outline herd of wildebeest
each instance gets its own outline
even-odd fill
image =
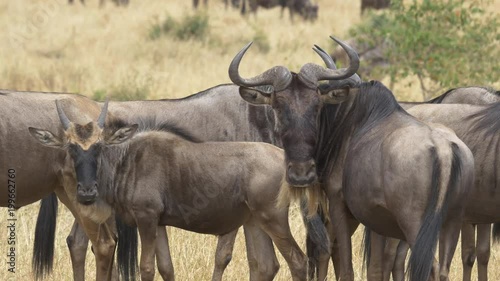
[[[293,15],[296,13],[300,15],[304,20],[309,20],[313,21],[317,19],[319,6],[308,0],[224,0],[224,2],[226,9],[231,6],[240,10],[242,15],[246,14],[248,8],[251,13],[256,14],[258,7],[268,9],[276,7],[281,7],[281,13],[282,17],[285,8],[289,8],[290,17],[293,21]],[[367,9],[382,9],[390,7],[390,0],[361,0],[361,14]],[[110,0],[117,6],[126,6],[129,4],[129,0]],[[193,6],[196,10],[200,5],[200,0],[193,0]],[[99,5],[103,6],[106,1],[104,0],[99,0]],[[208,0],[202,0],[205,7],[208,5]],[[67,0],[70,4],[74,4],[74,0]],[[81,4],[85,4],[85,0],[80,0]]]
[[[273,243],[285,258],[293,280],[325,280],[331,259],[338,280],[354,280],[351,236],[361,222],[365,227],[366,279],[371,280],[410,280],[447,280],[452,259],[461,233],[463,280],[470,280],[472,268],[477,256],[479,281],[486,281],[492,234],[500,239],[500,134],[500,92],[486,87],[471,86],[452,89],[427,102],[398,102],[390,90],[378,81],[363,82],[357,73],[363,70],[356,49],[333,37],[348,57],[345,68],[337,69],[332,57],[317,45],[313,48],[327,66],[305,63],[297,73],[277,65],[252,78],[240,77],[238,66],[251,44],[246,45],[229,64],[229,77],[233,84],[219,85],[182,99],[96,102],[78,94],[0,90],[2,121],[0,125],[0,167],[2,171],[16,171],[15,205],[16,209],[42,199],[35,232],[33,271],[36,280],[50,277],[54,255],[55,225],[58,199],[73,213],[75,221],[66,241],[70,251],[74,280],[84,280],[86,251],[90,239],[96,263],[96,280],[134,280],[139,273],[142,280],[153,280],[156,268],[164,280],[175,280],[165,225],[199,233],[219,235],[212,280],[222,280],[223,272],[230,261],[238,228],[243,225],[251,280],[273,280],[279,268]],[[299,202],[307,237],[305,254],[291,235],[288,217],[289,206],[292,201]],[[0,207],[9,205],[8,189],[0,189]],[[0,173],[1,182],[8,182],[8,173]],[[281,0],[279,4],[292,10],[289,1]],[[141,254],[138,262],[138,236],[141,243]],[[232,0],[231,5],[245,5],[239,1]],[[406,267],[406,255],[410,248],[411,254]],[[274,1],[248,1],[257,3]]]

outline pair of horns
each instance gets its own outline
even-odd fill
[[[71,123],[69,119],[66,115],[60,104],[60,100],[56,100],[56,106],[59,118],[63,126],[64,130],[68,129]],[[97,123],[100,128],[104,128],[108,107],[109,100],[106,100],[105,104],[103,106],[100,114],[98,118]]]
[[[338,80],[351,79],[353,75],[359,79],[355,74],[359,67],[359,57],[356,51],[345,43],[331,36],[330,38],[339,44],[346,52],[350,60],[350,65],[346,68],[336,69],[333,59],[323,50],[316,45],[314,49],[323,60],[328,68],[323,67],[312,63],[308,63],[302,67],[298,75],[306,82],[317,86],[319,81],[327,80],[334,81]],[[229,76],[232,82],[240,86],[253,87],[267,85],[272,85],[275,91],[280,91],[285,89],[290,83],[292,79],[292,75],[286,67],[282,66],[276,66],[253,78],[244,78],[239,75],[239,65],[244,55],[253,42],[249,42],[233,59],[229,68]]]

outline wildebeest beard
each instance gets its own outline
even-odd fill
[[[307,199],[307,216],[310,218],[317,214],[318,208],[320,207],[324,209],[323,211],[326,212],[328,206],[324,192],[321,188],[320,184],[316,182],[310,186],[306,187],[293,187],[288,184],[285,178],[283,178],[280,189],[277,199],[276,206],[279,208],[288,208],[291,202],[297,202],[304,199]]]

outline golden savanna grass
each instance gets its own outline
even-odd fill
[[[298,19],[292,25],[286,12],[281,19],[279,9],[260,10],[257,16],[241,17],[236,9],[225,10],[221,0],[211,0],[208,8],[210,32],[204,39],[183,41],[170,36],[163,36],[155,40],[149,38],[152,26],[161,22],[168,16],[178,20],[193,13],[190,1],[131,0],[129,8],[117,8],[111,3],[100,9],[96,0],[88,0],[86,8],[79,4],[68,6],[65,0],[0,0],[0,74],[0,88],[37,91],[77,92],[88,96],[128,88],[143,92],[151,99],[182,97],[228,81],[227,68],[232,58],[243,45],[252,40],[258,41],[269,49],[267,53],[255,43],[242,62],[241,71],[243,76],[255,75],[275,65],[284,65],[297,72],[306,62],[323,63],[310,48],[316,43],[330,51],[335,47],[328,35],[346,38],[348,28],[360,21],[359,1],[319,0],[319,20],[314,23],[304,22]],[[217,237],[196,234],[169,228],[169,235],[177,280],[210,280]],[[17,210],[17,280],[31,280],[31,256],[38,203]],[[70,259],[65,240],[74,220],[66,208],[60,207],[58,218],[54,272],[50,280],[72,280]],[[225,274],[225,280],[248,280],[248,271],[243,236],[240,232],[236,243],[233,258]],[[6,227],[7,210],[3,207],[0,212],[2,234],[0,241],[0,276],[7,276],[7,266],[4,261],[7,252]],[[409,88],[406,83],[398,83],[393,89],[399,99],[420,100],[422,96],[416,82]],[[304,246],[304,228],[295,206],[290,218],[293,233],[300,245]],[[357,280],[362,280],[360,245],[361,237],[359,230],[355,235],[353,256]],[[490,263],[490,280],[500,280],[500,252],[497,246],[492,252]],[[461,279],[460,248],[452,264],[451,280]],[[86,278],[92,281],[95,277],[94,258],[88,250]],[[283,259],[279,256],[281,267],[276,280],[290,280],[289,271]],[[500,11],[500,0],[491,3],[491,10]],[[333,280],[334,276],[330,268],[329,280]]]

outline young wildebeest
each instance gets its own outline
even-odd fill
[[[317,181],[321,182],[329,203],[329,216],[333,226],[334,238],[338,239],[339,251],[340,280],[354,280],[348,218],[353,217],[381,235],[402,239],[408,242],[412,249],[409,266],[410,281],[426,280],[438,274],[437,262],[432,263],[439,233],[441,237],[442,261],[448,260],[455,250],[463,215],[465,197],[474,177],[474,164],[472,154],[465,144],[456,137],[451,130],[428,126],[409,115],[399,106],[391,92],[379,82],[346,85],[344,80],[356,72],[359,62],[355,51],[334,38],[349,54],[351,65],[346,69],[326,69],[318,65],[310,63],[303,66],[298,74],[292,73],[284,67],[275,67],[254,78],[246,79],[239,76],[238,67],[243,56],[250,44],[243,48],[233,60],[229,68],[229,76],[234,83],[240,85],[240,94],[247,101],[256,104],[271,104],[278,117],[279,129],[285,153],[286,179],[292,188],[309,185]],[[323,80],[332,80],[327,90],[320,90],[318,82]],[[271,85],[275,88],[269,93],[250,87]]]
[[[77,178],[76,197],[79,202],[87,206],[88,215],[93,217],[95,221],[104,221],[111,215],[111,208],[129,224],[138,226],[141,239],[142,249],[140,266],[142,280],[153,280],[157,229],[159,225],[170,225],[196,232],[220,235],[230,232],[242,225],[249,227],[261,227],[270,236],[288,263],[294,280],[304,280],[306,276],[306,258],[291,235],[288,223],[288,208],[276,208],[276,201],[283,177],[283,151],[269,144],[255,143],[197,143],[188,134],[173,126],[160,123],[155,131],[154,126],[144,125],[135,136],[138,125],[126,125],[120,120],[112,121],[105,128],[98,121],[84,126],[70,122],[56,101],[58,113],[64,129],[64,137],[56,137],[53,133],[41,129],[29,128],[31,134],[44,145],[62,148],[67,154],[65,166],[73,167]],[[106,116],[107,102],[100,116]],[[163,244],[165,237],[158,237]]]
[[[64,152],[41,146],[31,137],[26,129],[20,129],[30,126],[45,126],[55,132],[60,126],[59,118],[53,109],[55,100],[60,99],[63,106],[73,106],[67,113],[73,119],[83,123],[97,118],[100,111],[100,106],[92,100],[79,95],[64,94],[56,93],[24,92],[1,90],[0,95],[2,122],[0,122],[0,134],[2,141],[0,141],[0,169],[7,171],[11,169],[15,171],[15,206],[20,207],[34,202],[54,192],[68,208],[79,222],[85,225],[86,230],[107,229],[104,225],[100,226],[91,222],[80,212],[76,203],[70,200],[65,188],[69,184],[62,176],[64,171],[59,164],[64,157]],[[36,279],[41,279],[50,273],[52,264],[55,226],[55,215],[57,208],[57,200],[53,195],[47,199],[51,202],[40,210],[35,237],[43,236],[43,240],[35,239],[33,262],[33,269]],[[115,244],[115,237],[106,236],[106,231],[92,231],[87,233],[93,243],[96,259],[98,280],[106,280],[111,277],[111,268]],[[7,206],[8,189],[0,189],[0,206]],[[7,173],[1,173],[0,180],[5,182],[9,179]],[[83,280],[84,275],[74,275],[75,280]],[[80,112],[80,108],[86,111]]]
[[[136,123],[141,119],[155,116],[156,122],[170,121],[174,123],[181,123],[195,133],[197,139],[208,141],[256,141],[265,142],[281,146],[279,139],[274,133],[274,114],[271,107],[254,106],[241,99],[238,94],[238,86],[231,84],[227,84],[214,87],[182,99],[169,99],[153,101],[140,101],[110,102],[109,111],[116,117],[130,123]],[[272,280],[278,270],[279,265],[275,257],[271,239],[258,228],[244,229],[251,276],[258,276],[262,280]],[[231,258],[234,241],[237,231],[219,237],[215,259],[215,266],[212,280],[221,280],[223,273]],[[76,260],[81,261],[85,259],[87,244],[86,237],[75,222],[68,240],[79,242],[71,244],[72,253],[76,256]],[[312,217],[306,221],[310,239],[320,247],[309,255],[318,254],[318,251],[327,251],[327,245],[320,245],[321,240],[315,235],[324,236],[327,235],[320,232],[315,225],[321,226],[322,222],[319,218]],[[169,264],[159,271],[166,276],[174,276],[173,266]],[[251,249],[254,244],[259,246],[259,250],[254,252]],[[118,252],[119,251],[122,243],[118,243]],[[118,253],[118,257],[123,256]]]

